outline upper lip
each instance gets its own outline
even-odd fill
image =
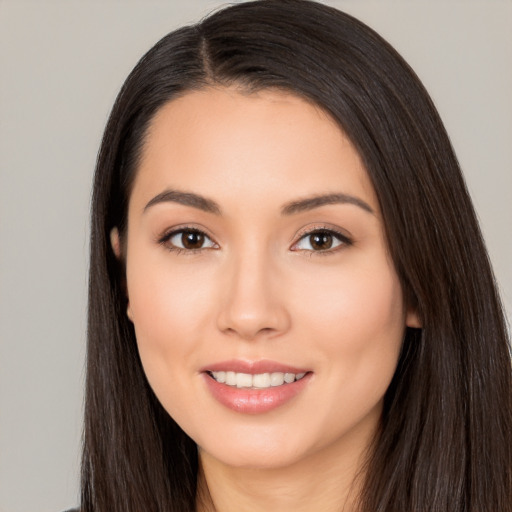
[[[249,360],[229,360],[225,361],[217,362],[207,365],[200,369],[201,372],[232,371],[238,373],[257,374],[281,372],[282,373],[294,373],[292,374],[306,373],[310,370],[293,366],[275,361],[269,360],[247,361]]]

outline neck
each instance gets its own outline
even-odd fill
[[[228,466],[201,450],[199,451],[200,461],[200,470],[198,482],[197,512],[267,512],[272,509],[282,512],[311,512],[321,510],[325,512],[356,512],[357,508],[356,504],[364,474],[364,463],[368,442],[362,450],[360,443],[350,443],[354,439],[342,441],[336,446],[331,445],[324,450],[285,467],[273,468],[249,468]]]

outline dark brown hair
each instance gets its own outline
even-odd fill
[[[188,91],[212,85],[236,84],[249,92],[277,87],[310,100],[330,114],[353,142],[362,157],[380,203],[390,250],[408,304],[418,309],[423,329],[408,329],[395,376],[385,396],[381,428],[367,459],[359,508],[365,512],[512,512],[511,442],[512,416],[511,359],[503,312],[476,217],[450,141],[433,104],[416,75],[392,47],[367,26],[338,10],[305,0],[265,0],[238,4],[215,13],[196,25],[180,29],[164,37],[139,62],[122,87],[107,124],[98,159],[93,191],[85,421],[82,473],[82,512],[194,512],[198,464],[195,444],[162,408],[149,386],[140,363],[133,328],[126,316],[123,269],[112,253],[108,235],[114,226],[124,233],[130,191],[148,124],[160,106]]]

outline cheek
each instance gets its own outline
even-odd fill
[[[370,259],[358,265],[347,265],[338,269],[321,269],[313,275],[305,275],[301,282],[302,292],[295,292],[302,299],[296,303],[301,312],[298,318],[304,315],[308,318],[315,318],[315,327],[322,327],[328,333],[330,329],[333,334],[332,338],[338,340],[338,344],[343,341],[358,340],[358,346],[362,336],[368,344],[372,344],[373,336],[366,336],[366,333],[372,333],[378,337],[389,337],[403,330],[405,323],[405,315],[401,287],[393,267],[385,258]]]
[[[210,267],[185,263],[177,264],[170,253],[145,246],[139,247],[134,244],[127,262],[127,280],[130,312],[136,328],[156,339],[164,337],[171,341],[170,333],[194,332],[202,321],[210,303],[210,292],[213,285]],[[191,258],[195,256],[184,256],[183,258]]]
[[[130,315],[134,326],[140,357],[147,377],[152,387],[164,406],[181,394],[172,391],[194,376],[197,365],[196,360],[199,348],[206,338],[203,333],[210,321],[212,304],[211,296],[212,278],[208,269],[195,268],[193,272],[184,266],[170,264],[166,253],[156,256],[139,253],[134,249],[130,255],[132,259],[127,262],[127,275]]]
[[[302,300],[297,303],[298,318],[314,353],[328,366],[330,372],[329,379],[337,389],[352,390],[354,397],[367,393],[377,396],[383,395],[394,373],[399,355],[405,328],[405,313],[400,283],[391,264],[384,259],[369,261],[367,265],[352,266],[346,271],[319,273],[312,280],[304,280],[302,285],[310,293],[300,293]]]
[[[312,361],[322,371],[316,377],[319,387],[324,391],[315,395],[316,422],[322,426],[324,440],[335,439],[342,433],[378,422],[383,397],[394,375],[400,352],[405,326],[405,315],[400,284],[393,268],[387,263],[376,262],[369,266],[352,266],[350,272],[317,273],[314,279],[303,281],[302,300],[296,303],[297,319]],[[303,419],[304,424],[313,421],[306,415]],[[309,294],[303,292],[310,289]]]

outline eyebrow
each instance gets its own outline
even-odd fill
[[[357,197],[342,193],[336,193],[332,194],[318,195],[290,202],[283,206],[281,211],[283,215],[290,215],[314,209],[325,205],[340,204],[351,204],[356,206],[371,214],[375,214],[375,213],[368,203]]]
[[[144,213],[151,207],[161,203],[172,202],[196,208],[206,212],[221,215],[221,210],[218,204],[214,201],[197,194],[169,189],[157,195],[148,202],[144,208]]]
[[[294,201],[285,204],[281,210],[282,215],[287,216],[314,209],[322,206],[336,204],[351,204],[357,206],[367,212],[372,214],[376,213],[366,202],[359,198],[351,195],[340,193],[317,195]],[[213,200],[194,193],[168,189],[159,194],[150,200],[144,208],[144,213],[151,207],[161,203],[172,202],[196,208],[206,212],[218,215],[222,214],[220,206]]]

